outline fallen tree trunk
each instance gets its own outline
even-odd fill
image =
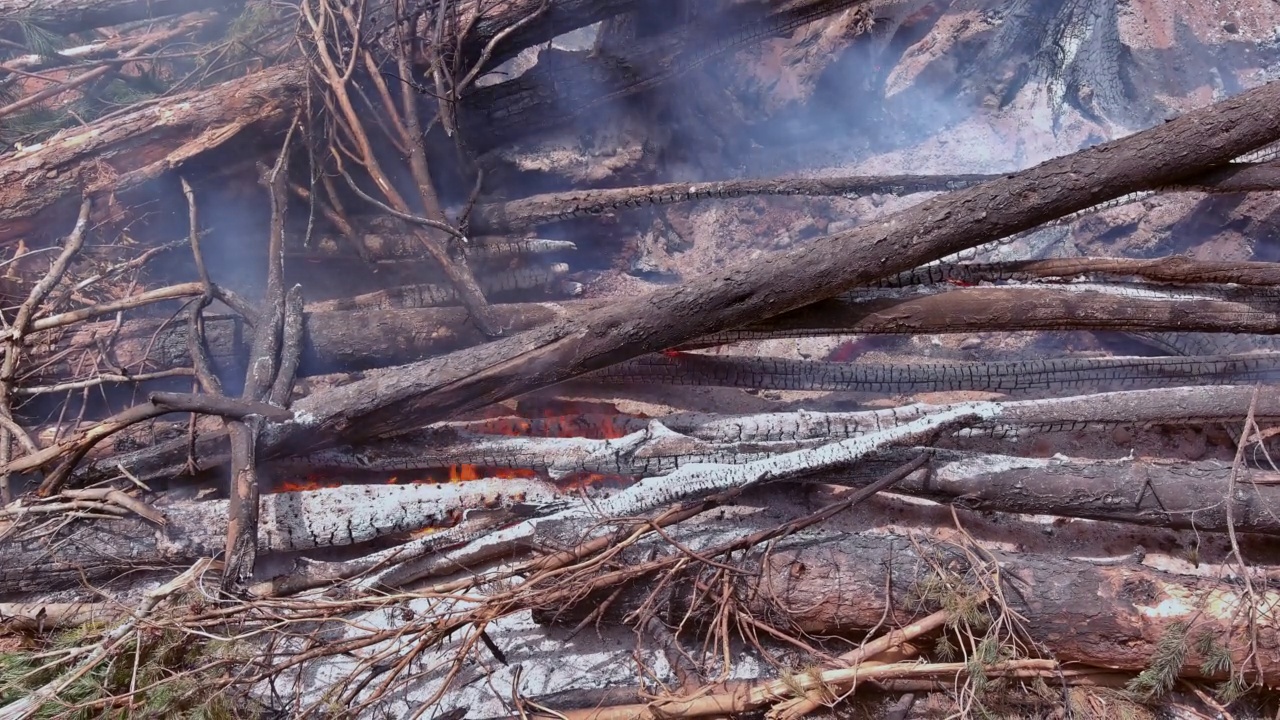
[[[427,422],[563,381],[650,352],[658,352],[708,334],[772,317],[884,277],[1134,191],[1159,186],[1199,174],[1280,137],[1280,116],[1259,110],[1280,103],[1280,83],[1271,83],[1130,137],[1093,147],[986,184],[930,200],[867,227],[818,239],[764,261],[749,261],[691,282],[599,309],[576,319],[493,342],[480,348],[396,368],[339,388],[316,393],[296,403],[298,421],[267,427],[261,449],[264,458],[303,453],[344,439],[362,439]],[[181,450],[164,445],[130,462],[170,465]]]
[[[224,550],[229,513],[227,500],[197,501],[161,495],[153,504],[166,521],[161,527],[138,516],[73,520],[54,536],[43,534],[39,528],[25,528],[0,545],[0,593],[40,593],[81,586],[84,581],[103,583],[141,567],[160,569],[218,555]],[[549,482],[521,479],[480,480],[465,483],[409,485],[353,485],[334,488],[262,495],[258,528],[258,552],[264,554],[353,545],[383,537],[447,525],[458,520],[465,511],[508,507],[516,503],[553,501],[559,493]],[[39,515],[42,504],[23,507],[10,505],[0,519]]]
[[[1046,555],[989,551],[1000,568],[1000,584],[1009,609],[1019,614],[1028,637],[1060,662],[1077,662],[1120,670],[1140,671],[1152,665],[1158,646],[1179,645],[1179,674],[1202,678],[1207,648],[1220,648],[1230,654],[1233,668],[1270,686],[1280,682],[1280,629],[1265,616],[1280,600],[1280,591],[1257,589],[1257,606],[1251,607],[1249,595],[1233,583],[1164,573],[1133,563],[1106,565]],[[752,555],[732,581],[739,610],[788,633],[846,634],[887,625],[901,627],[936,610],[935,602],[920,603],[925,583],[943,566],[953,578],[990,576],[991,569],[972,566],[973,557],[954,546],[907,542],[898,537],[815,534],[795,537]],[[690,573],[664,584],[659,603],[671,617],[708,621],[720,605],[708,602]],[[604,618],[614,622],[652,600],[653,585],[642,583],[610,600]],[[545,621],[573,625],[600,608],[598,596],[571,608],[549,608],[537,615]],[[964,593],[964,587],[957,584],[952,592]],[[1224,677],[1220,670],[1208,676]]]
[[[1099,460],[1061,457],[1033,458],[937,450],[931,467],[918,471],[894,486],[893,491],[979,511],[1047,515],[1221,533],[1231,528],[1239,531],[1280,536],[1280,473],[1246,468],[1233,469],[1229,463],[1213,461],[1190,462],[1167,460]],[[914,450],[888,452],[854,472],[836,473],[821,479],[861,486],[875,480],[888,468],[900,466]]]

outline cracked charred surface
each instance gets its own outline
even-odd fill
[[[154,506],[167,520],[162,528],[136,517],[74,521],[51,540],[36,530],[21,531],[0,546],[0,594],[38,593],[80,586],[84,580],[99,583],[118,579],[138,570],[157,571],[202,557],[214,557],[224,549],[228,518],[227,500],[194,501],[176,496],[161,496]],[[536,480],[504,479],[442,485],[366,485],[262,495],[257,539],[260,553],[279,553],[355,545],[382,537],[451,524],[466,510],[509,507],[513,503],[550,501],[559,495],[553,485]]]

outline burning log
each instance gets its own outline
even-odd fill
[[[1253,299],[1242,293],[1231,299],[1214,299],[1215,292],[1203,287],[1192,294],[1122,293],[1110,285],[1102,292],[1089,292],[1089,286],[1076,284],[1060,286],[954,288],[948,285],[914,294],[880,297],[863,292],[824,301],[736,330],[716,333],[683,346],[685,350],[741,341],[840,334],[919,333],[960,333],[990,331],[1086,329],[1140,331],[1175,330],[1266,334],[1280,326],[1275,305],[1266,295]],[[384,367],[479,344],[485,340],[460,309],[415,308],[306,313],[301,376]],[[36,392],[33,383],[59,383],[78,378],[73,359],[96,351],[109,338],[120,383],[152,367],[177,368],[190,366],[185,326],[152,318],[90,325],[35,344],[29,351],[31,368],[17,393]],[[557,303],[494,304],[491,309],[506,331],[527,330],[601,307],[600,300]],[[215,366],[233,368],[244,363],[246,322],[238,317],[213,316],[205,319],[207,348]],[[1263,281],[1280,266],[1258,263],[1254,277]],[[200,295],[203,286],[195,283],[173,287],[184,295]],[[353,304],[354,299],[314,302],[312,308]],[[390,304],[394,290],[370,296]],[[35,329],[53,329],[43,319],[32,324]],[[1228,268],[1216,277],[1241,276]],[[452,297],[451,289],[428,295]]]
[[[1280,84],[1271,84],[1135,135],[1047,162],[1035,168],[925,202],[877,224],[816,240],[764,263],[749,262],[696,281],[589,313],[574,322],[497,341],[461,358],[444,357],[402,367],[388,375],[314,395],[298,404],[313,413],[311,423],[278,427],[272,442],[276,453],[293,452],[330,441],[333,436],[369,438],[416,421],[429,422],[456,412],[559,382],[647,352],[657,352],[710,333],[770,317],[977,244],[1144,187],[1157,187],[1211,168],[1280,137],[1280,120],[1254,110],[1280,98]],[[1159,148],[1180,147],[1178,158],[1166,157]]]
[[[1189,387],[1098,393],[1069,397],[1001,402],[998,421],[975,423],[959,433],[964,437],[1016,438],[1045,432],[1110,431],[1117,427],[1183,426],[1241,422],[1251,410],[1258,421],[1280,420],[1280,397],[1275,388],[1246,386]],[[949,406],[920,403],[884,409],[849,412],[798,411],[747,415],[721,415],[677,412],[661,417],[660,425],[689,439],[714,444],[753,444],[764,448],[772,444],[852,438],[893,428],[947,408],[963,407],[964,403]],[[441,434],[458,433],[464,437],[488,434],[562,438],[568,429],[604,427],[604,438],[618,439],[647,429],[651,420],[623,415],[588,414],[540,419],[499,418],[443,424],[419,437],[417,453],[425,446],[442,446]],[[630,443],[613,443],[620,452],[629,451]],[[382,446],[372,443],[362,446],[371,451]]]
[[[159,524],[134,516],[106,519],[72,520],[52,538],[40,526],[21,528],[0,547],[0,594],[39,593],[80,586],[83,581],[103,583],[141,568],[159,569],[218,555],[224,550],[229,512],[227,500],[191,501],[177,493],[158,497],[149,505],[164,518]],[[555,487],[543,481],[522,479],[481,479],[464,483],[420,485],[360,485],[262,495],[258,524],[257,551],[264,554],[344,546],[455,523],[467,510],[509,507],[514,504],[551,502],[559,495]],[[29,505],[18,501],[5,508],[0,520],[39,515],[44,502]],[[59,512],[48,515],[54,522],[64,522]]]
[[[1280,134],[1280,118],[1255,111],[1255,106],[1270,107],[1280,96],[1280,84],[1271,84],[1135,135],[1047,162],[1035,168],[919,204],[881,223],[810,242],[767,263],[749,262],[704,279],[596,310],[573,321],[489,343],[460,357],[446,356],[403,366],[345,386],[316,393],[296,403],[304,421],[268,427],[262,452],[273,457],[300,454],[338,441],[370,438],[572,378],[632,357],[673,347],[710,333],[759,321],[984,242],[1132,191],[1182,180],[1275,140]],[[165,444],[134,460],[151,467],[172,467],[186,450]],[[1192,148],[1172,157],[1161,148]]]
[[[956,426],[990,418],[999,412],[997,404],[973,403],[928,416],[902,426],[866,436],[778,454],[737,465],[694,463],[683,466],[665,475],[647,477],[612,496],[587,505],[579,504],[543,517],[531,519],[480,538],[444,555],[428,567],[418,569],[410,579],[394,570],[368,579],[365,586],[372,587],[391,582],[390,577],[398,576],[393,585],[449,571],[457,567],[474,567],[478,563],[526,549],[539,532],[551,527],[568,525],[579,531],[582,525],[595,517],[610,519],[635,517],[649,512],[664,505],[726,492],[737,492],[759,483],[795,479],[853,463],[883,448],[911,442],[915,439],[934,436]],[[577,533],[584,537],[603,536],[598,530]]]

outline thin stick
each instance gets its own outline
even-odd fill
[[[14,321],[9,330],[8,344],[3,362],[0,366],[0,414],[7,422],[0,429],[0,463],[4,468],[0,473],[0,502],[7,504],[12,500],[9,465],[12,458],[11,436],[20,437],[19,443],[32,455],[31,449],[36,447],[34,440],[13,421],[11,399],[18,360],[22,354],[21,347],[35,311],[62,278],[74,257],[84,244],[92,202],[86,197],[82,202],[76,222],[64,245],[64,249],[55,260],[47,274],[31,290],[27,298],[19,308]]]

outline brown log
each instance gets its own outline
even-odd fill
[[[1248,594],[1236,583],[1165,573],[1134,563],[1104,564],[1041,554],[989,551],[1000,565],[1004,599],[1019,616],[1028,636],[1060,662],[1076,662],[1138,672],[1150,666],[1159,643],[1186,623],[1187,652],[1180,670],[1185,676],[1202,677],[1204,636],[1229,651],[1237,668],[1269,685],[1280,683],[1280,628],[1265,615],[1280,602],[1280,591],[1257,588],[1256,656],[1246,664],[1250,631]],[[880,627],[902,627],[938,609],[932,602],[919,603],[920,581],[936,575],[930,560],[960,576],[970,571],[971,558],[952,546],[905,542],[900,538],[877,536],[822,535],[801,537],[754,553],[734,582],[738,606],[756,618],[793,633],[844,634]],[[719,605],[706,602],[695,582],[668,582],[671,617],[709,619]],[[643,583],[638,591],[626,591],[608,607],[608,618],[615,619],[638,608],[654,587]],[[555,616],[555,621],[573,623],[599,605],[594,601]]]
[[[136,190],[199,155],[247,142],[242,135],[248,129],[247,137],[272,132],[290,116],[305,86],[305,72],[289,64],[234,80],[207,90],[192,91],[101,120],[84,127],[68,129],[39,144],[24,149],[0,161],[0,245],[39,231],[49,218],[61,216],[82,190],[87,197],[108,196]]]

